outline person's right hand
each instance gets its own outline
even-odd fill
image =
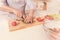
[[[21,11],[17,10],[13,10],[13,13],[18,17],[22,17],[22,15]]]
[[[25,14],[23,13],[19,10],[14,10],[13,12],[18,18],[16,19],[20,20],[21,19],[22,21],[22,18],[25,19]]]

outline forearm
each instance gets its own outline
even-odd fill
[[[0,10],[8,12],[13,12],[15,9],[9,7],[5,5],[4,5],[0,7]]]
[[[32,10],[29,10],[29,16],[31,16],[31,18],[34,14],[34,9],[30,9]]]

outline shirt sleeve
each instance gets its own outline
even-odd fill
[[[0,0],[0,7],[6,3],[5,0]]]
[[[28,5],[30,9],[35,9],[35,6],[31,0],[25,0],[26,4],[27,5]]]

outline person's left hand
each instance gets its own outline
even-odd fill
[[[33,16],[26,16],[25,20],[23,21],[26,23],[32,23],[33,21]]]

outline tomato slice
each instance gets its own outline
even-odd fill
[[[40,17],[39,18],[38,16],[37,21],[40,22],[44,21],[44,19]]]
[[[51,17],[53,16],[47,15],[46,14],[45,19],[52,20],[55,18]]]
[[[13,26],[16,26],[17,25],[16,21],[14,21],[10,24]]]

